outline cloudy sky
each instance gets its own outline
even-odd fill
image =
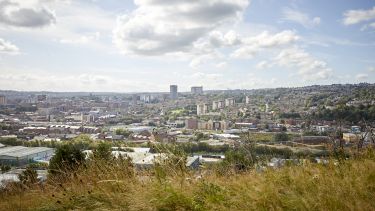
[[[151,91],[169,91],[169,84],[177,84],[181,91],[189,90],[190,86],[203,85],[205,89],[244,89],[301,86],[316,84],[375,82],[375,0],[194,0],[0,0],[0,89],[14,90],[83,91],[114,91],[118,92]]]

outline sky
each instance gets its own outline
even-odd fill
[[[142,92],[169,91],[169,84],[177,84],[180,91],[189,91],[191,86],[203,86],[205,90],[247,89],[304,86],[343,83],[375,83],[375,0],[196,0],[0,0],[0,89],[5,90],[36,91],[71,91]]]

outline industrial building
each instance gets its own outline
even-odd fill
[[[148,169],[154,166],[155,163],[161,162],[168,158],[168,154],[164,153],[150,153],[150,148],[127,148],[133,150],[133,152],[117,151],[118,148],[112,148],[112,156],[117,157],[130,158],[137,169]],[[193,169],[194,169],[198,168],[200,164],[199,157],[200,156],[188,156],[186,162],[186,167]],[[93,152],[90,150],[86,150],[82,152],[86,155],[87,159]]]
[[[52,157],[54,153],[54,149],[53,148],[41,147],[32,147],[16,146],[12,146],[10,147],[6,147],[0,148],[0,163],[3,164],[18,165],[22,165],[38,160],[48,160]]]

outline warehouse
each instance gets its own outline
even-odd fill
[[[32,162],[36,160],[48,160],[52,157],[54,153],[54,149],[50,148],[42,147],[32,147],[16,146],[12,146],[10,147],[6,147],[0,148],[0,164],[4,164],[17,165],[17,166],[26,164],[30,162]]]

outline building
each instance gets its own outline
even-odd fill
[[[0,105],[3,105],[7,104],[7,101],[5,96],[0,96]]]
[[[208,111],[208,106],[205,104],[197,104],[197,115],[205,115]]]
[[[176,85],[170,85],[170,97],[173,101],[174,100],[178,99],[178,86]]]
[[[39,95],[37,95],[37,101],[42,102],[47,100],[47,95],[43,94]]]
[[[120,155],[125,158],[130,158],[134,165],[137,169],[148,169],[153,167],[155,163],[162,163],[171,156],[170,154],[162,153],[150,153],[148,148],[144,148],[148,150],[149,151],[141,151],[135,150],[138,148],[131,148],[135,152],[117,151],[112,151],[112,155],[115,157],[119,157]],[[198,168],[200,164],[199,156],[188,156],[186,162],[186,167],[194,169]],[[86,150],[82,153],[85,153],[87,158],[93,152],[90,150]]]
[[[212,110],[217,110],[219,107],[219,102],[217,101],[213,101],[212,106]]]
[[[53,148],[41,147],[31,147],[17,146],[13,146],[11,147],[6,147],[0,148],[0,163],[4,164],[17,165],[17,166],[22,165],[39,160],[48,160],[52,157],[54,153],[54,149]]]
[[[185,125],[186,129],[198,129],[198,120],[196,119],[188,119],[185,121]]]
[[[196,86],[195,87],[191,87],[191,93],[194,94],[203,94],[203,86],[198,86],[200,87]]]
[[[225,106],[227,107],[235,105],[234,104],[234,99],[232,98],[227,98],[229,99],[225,99]]]
[[[137,94],[133,94],[132,97],[132,105],[136,105],[137,104],[138,96]]]
[[[356,142],[360,140],[360,135],[357,135],[353,133],[343,133],[343,139],[344,139],[346,143],[352,142]]]
[[[250,104],[250,96],[246,96],[246,102],[245,100],[246,104]]]
[[[218,109],[220,109],[224,108],[225,104],[224,101],[218,101]]]

